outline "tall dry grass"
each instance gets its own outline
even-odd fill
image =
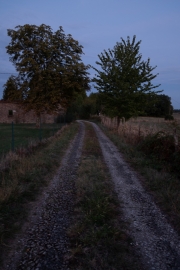
[[[177,146],[180,138],[180,117],[179,115],[175,115],[173,121],[167,121],[162,118],[148,117],[142,117],[132,118],[126,122],[125,119],[120,119],[120,121],[119,122],[117,117],[111,119],[111,118],[105,116],[101,116],[101,120],[102,124],[118,133],[119,135],[124,137],[129,142],[136,144],[143,139],[148,136],[156,134],[160,132],[162,132],[167,135],[171,135],[174,136],[175,143]]]

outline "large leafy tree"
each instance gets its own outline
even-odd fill
[[[15,66],[18,73],[19,83],[18,89],[21,93],[21,103],[27,111],[33,109],[40,117],[41,112],[45,111],[49,113],[53,113],[57,111],[60,105],[66,108],[74,100],[78,94],[89,90],[89,79],[87,71],[89,67],[84,65],[81,59],[82,52],[83,47],[70,35],[65,35],[62,26],[55,32],[52,31],[51,27],[44,24],[39,26],[27,24],[23,26],[17,26],[15,30],[9,29],[7,35],[11,37],[11,41],[7,48],[7,52],[10,56],[10,60]]]
[[[132,42],[128,36],[126,41],[121,37],[121,42],[117,42],[113,49],[104,50],[104,52],[98,55],[99,59],[96,63],[100,68],[95,68],[96,74],[92,81],[96,83],[95,88],[99,91],[104,109],[104,113],[112,117],[116,116],[123,117],[127,119],[140,113],[144,110],[144,105],[147,99],[147,95],[150,95],[152,97],[157,93],[162,91],[154,91],[155,88],[159,87],[159,85],[153,85],[152,81],[158,74],[153,75],[153,70],[157,67],[151,67],[149,58],[147,61],[142,60],[142,56],[140,52],[139,53],[141,41],[136,42],[136,36],[133,36]]]

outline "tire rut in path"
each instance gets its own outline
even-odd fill
[[[180,239],[177,234],[167,221],[165,217],[153,201],[151,197],[143,188],[135,172],[131,170],[127,163],[123,159],[117,148],[115,146],[96,124],[92,123],[98,137],[105,161],[108,168],[121,204],[125,221],[129,222],[129,233],[133,240],[133,244],[143,263],[145,269],[154,269],[161,270],[172,269],[176,270],[180,269]]]
[[[78,166],[80,160],[85,131],[85,127],[83,123],[80,123],[80,128],[78,133],[68,149],[59,169],[46,191],[41,198],[41,202],[38,204],[42,206],[36,208],[34,214],[39,217],[30,219],[28,228],[24,236],[16,241],[17,243],[15,252],[11,254],[11,258],[2,269],[19,270],[29,270],[33,269],[40,270],[54,270],[59,269],[64,270],[68,269],[67,263],[64,257],[68,252],[68,248],[69,244],[67,235],[66,234],[66,230],[71,224],[71,218],[74,208],[74,183]]]

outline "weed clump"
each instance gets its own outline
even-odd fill
[[[164,116],[166,117],[163,119],[168,120],[170,121],[175,119],[174,118],[173,115],[168,115],[170,114]]]
[[[179,174],[180,170],[179,166],[180,156],[180,150],[176,147],[173,135],[171,135],[167,134],[162,131],[157,133],[146,137],[138,144],[137,149],[138,151],[142,151],[144,153],[150,158],[157,162],[161,165],[161,169],[165,170],[165,171],[177,173]]]

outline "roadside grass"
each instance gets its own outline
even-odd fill
[[[118,269],[142,269],[135,255],[131,245],[131,241],[126,232],[127,226],[122,219],[122,215],[116,193],[114,192],[113,185],[104,162],[97,137],[93,128],[90,124],[86,124],[86,132],[81,161],[78,173],[78,178],[76,182],[76,206],[74,214],[74,224],[69,228],[68,232],[71,242],[71,250],[68,259],[70,263],[70,269],[76,269],[80,270],[89,269],[113,270]]]
[[[122,135],[118,135],[116,131],[111,130],[100,124],[98,125],[104,132],[114,143],[124,156],[125,158],[130,164],[138,172],[143,185],[153,196],[156,202],[160,207],[166,215],[168,219],[178,232],[179,234],[180,232],[180,166],[179,168],[180,162],[180,155],[179,151],[174,153],[173,144],[174,142],[170,136],[160,136],[160,141],[159,138],[158,133],[155,134],[146,138],[141,141],[137,141],[133,136],[128,138]]]
[[[8,160],[8,166],[0,171],[0,261],[1,263],[3,252],[8,251],[11,240],[17,231],[19,231],[26,219],[29,210],[28,203],[36,199],[41,192],[44,186],[48,185],[60,164],[60,162],[70,142],[78,131],[78,125],[76,122],[65,127],[56,135],[47,141],[38,146],[28,155],[23,156],[12,153]]]
[[[173,113],[173,116],[178,125],[180,126],[180,113]]]
[[[16,149],[22,147],[26,147],[33,141],[39,141],[40,139],[44,139],[54,135],[57,131],[63,127],[64,125],[63,123],[59,124],[53,123],[55,124],[43,124],[41,125],[41,129],[37,128],[36,128],[35,124],[15,124],[13,125],[14,133],[14,148]],[[11,151],[12,147],[12,124],[4,124],[0,123],[0,156],[7,153],[7,152]]]

